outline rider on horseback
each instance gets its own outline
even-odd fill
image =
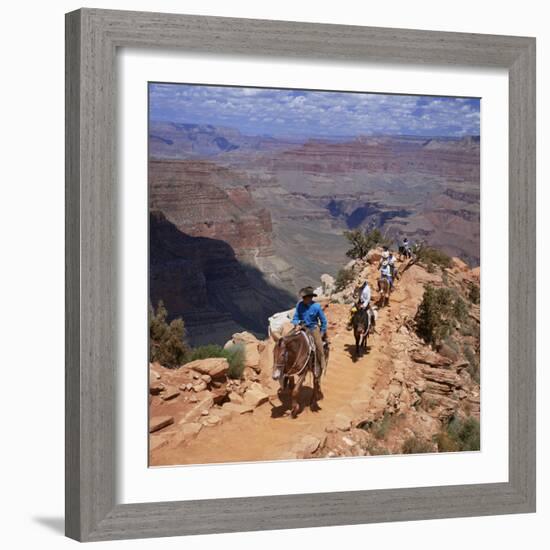
[[[300,294],[301,300],[297,303],[292,323],[298,330],[303,324],[314,340],[316,355],[316,364],[320,366],[321,372],[325,371],[326,367],[324,347],[323,341],[327,339],[327,319],[320,304],[312,300],[317,296],[311,286],[300,289]]]
[[[400,246],[399,247],[399,252],[401,256],[404,256],[409,258],[412,256],[411,245],[409,242],[407,237],[404,237]]]
[[[394,280],[398,279],[398,269],[396,264],[397,260],[396,256],[394,255],[392,251],[389,251],[388,260],[389,265],[390,265],[392,276],[392,280]]]
[[[374,330],[375,316],[370,304],[371,296],[371,289],[369,285],[368,280],[365,279],[361,286],[359,288],[360,293],[358,301],[352,307],[350,311],[347,327],[347,331],[352,329],[352,319],[354,314],[358,311],[358,307],[365,309],[367,309],[369,316],[371,325]]]
[[[390,263],[388,259],[383,259],[380,265],[380,269],[381,279],[387,279],[390,285],[390,289],[393,288],[393,276],[392,269]]]

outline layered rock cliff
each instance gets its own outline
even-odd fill
[[[150,217],[150,280],[149,291],[151,304],[155,307],[159,300],[163,301],[171,318],[180,317],[184,319],[190,342],[194,344],[207,343],[224,343],[233,332],[247,329],[259,335],[267,334],[266,320],[276,307],[286,308],[294,302],[294,296],[265,280],[264,274],[254,267],[240,261],[231,245],[223,240],[202,236],[195,236],[184,232],[159,211],[152,211]]]

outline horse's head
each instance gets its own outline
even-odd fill
[[[364,333],[368,331],[369,325],[369,318],[368,311],[363,308],[358,308],[354,315],[352,319],[352,324],[358,333]]]
[[[285,368],[291,366],[296,361],[297,355],[301,345],[303,346],[303,336],[298,332],[296,333],[292,333],[277,340],[273,353],[273,368],[281,369],[284,373]]]

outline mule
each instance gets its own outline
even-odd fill
[[[378,290],[380,293],[379,305],[382,307],[389,305],[389,299],[391,290],[391,286],[390,281],[385,277],[383,277],[378,280]]]
[[[311,372],[313,379],[313,390],[310,402],[310,409],[319,410],[318,401],[322,398],[320,378],[322,373],[319,368],[315,370],[315,345],[305,330],[301,329],[286,336],[279,338],[275,346],[273,354],[273,365],[274,373],[278,373],[278,377],[282,392],[290,392],[291,410],[291,417],[296,418],[300,408],[298,397],[307,374]],[[325,360],[328,361],[328,344],[325,343]]]
[[[358,306],[356,311],[354,312],[351,320],[355,341],[355,354],[356,358],[362,357],[363,353],[367,353],[367,341],[371,320],[368,310]]]

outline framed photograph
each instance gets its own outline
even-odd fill
[[[535,512],[535,40],[531,38],[87,9],[66,14],[66,536],[88,541],[530,512]]]

